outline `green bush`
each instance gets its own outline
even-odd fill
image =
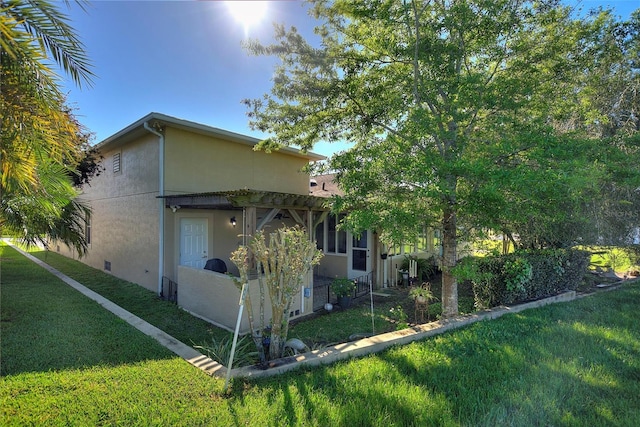
[[[438,267],[435,259],[433,256],[426,258],[420,258],[415,256],[411,256],[407,255],[403,259],[401,266],[401,270],[408,271],[409,269],[409,261],[416,261],[417,265],[417,276],[418,280],[423,281],[427,281],[431,279],[438,271]]]
[[[505,255],[477,258],[469,258],[462,260],[454,270],[454,274],[458,279],[471,281],[475,299],[475,306],[479,309],[543,298],[557,294],[564,290],[574,290],[578,288],[589,263],[589,253],[585,251],[556,249],[537,251],[522,251]]]
[[[354,292],[356,288],[356,284],[354,280],[344,277],[342,278],[335,278],[332,282],[330,286],[332,291],[338,298],[343,297],[353,296],[353,292]]]
[[[194,348],[202,351],[211,359],[223,365],[228,366],[230,356],[233,343],[233,334],[229,335],[220,339],[212,338],[211,342],[201,345],[195,345]],[[259,361],[259,355],[255,348],[255,344],[252,338],[248,335],[240,336],[236,345],[234,356],[233,367],[251,366]]]

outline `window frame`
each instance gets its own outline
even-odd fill
[[[338,256],[348,256],[348,243],[349,233],[345,230],[339,230],[338,227],[340,221],[347,215],[343,214],[334,214],[330,213],[325,219],[324,221],[316,226],[315,235],[317,248],[323,251],[324,254]],[[321,233],[322,241],[318,240],[319,235]],[[333,230],[329,228],[331,222]]]

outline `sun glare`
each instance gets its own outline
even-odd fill
[[[263,18],[267,9],[267,1],[249,1],[237,0],[235,1],[228,1],[226,2],[228,9],[235,20],[244,26],[245,33],[248,33],[249,28],[260,22]]]

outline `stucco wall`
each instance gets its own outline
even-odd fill
[[[315,269],[316,274],[321,276],[332,277],[347,277],[348,273],[348,258],[346,254],[339,255],[327,254],[325,253],[321,260],[319,265]]]
[[[111,264],[110,273],[117,277],[137,283],[153,291],[157,290],[159,217],[158,180],[158,144],[157,137],[150,135],[117,149],[102,151],[104,171],[99,176],[92,179],[89,185],[85,185],[80,199],[89,205],[93,212],[91,223],[91,241],[88,253],[81,261],[97,269],[105,270],[105,260]],[[114,173],[113,166],[114,153],[120,153],[121,172]],[[59,245],[61,254],[77,258],[64,245]]]
[[[164,234],[165,238],[164,274],[175,281],[180,257],[180,218],[200,217],[208,219],[208,257],[224,259],[231,273],[237,273],[237,269],[228,261],[230,253],[242,242],[241,211],[227,211],[196,209],[181,209],[174,212],[164,207],[159,198],[159,143],[157,135],[144,131],[137,130],[102,147],[104,171],[85,186],[81,197],[93,210],[89,253],[82,261],[103,271],[106,262],[110,262],[110,272],[116,276],[139,284],[150,290],[157,291],[158,285],[160,208],[165,214]],[[253,151],[250,145],[215,138],[166,126],[165,131],[165,194],[208,192],[246,188],[258,190],[308,194],[308,175],[300,171],[309,161],[303,158],[278,152],[271,154]],[[67,247],[53,243],[63,254],[78,258]],[[120,172],[114,172],[114,154],[120,154]],[[228,220],[235,215],[239,224],[234,229]],[[275,220],[269,227],[277,225]]]
[[[217,273],[202,269],[197,269],[185,266],[178,266],[178,303],[182,308],[226,329],[231,330],[235,328],[239,306],[240,292],[228,275]],[[300,294],[295,297],[291,308],[294,313],[291,319],[298,318],[311,313],[312,298],[304,298],[305,310],[300,309]],[[259,322],[259,309],[260,293],[257,280],[251,280],[249,284],[249,291],[254,305],[253,309],[255,322]],[[265,323],[269,325],[272,314],[270,301],[267,294],[265,305]],[[240,331],[244,334],[249,331],[248,315],[245,310],[241,323]],[[298,314],[294,314],[297,309]]]
[[[268,154],[262,151],[254,151],[250,145],[227,141],[168,127],[165,131],[166,137],[166,194],[173,194],[207,192],[240,189],[247,189],[302,194],[309,194],[309,176],[300,170],[309,163],[306,159],[278,152]]]

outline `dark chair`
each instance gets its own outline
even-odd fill
[[[222,260],[218,258],[208,259],[207,261],[204,268],[205,269],[220,273],[225,273],[228,271],[227,268],[226,263]]]

